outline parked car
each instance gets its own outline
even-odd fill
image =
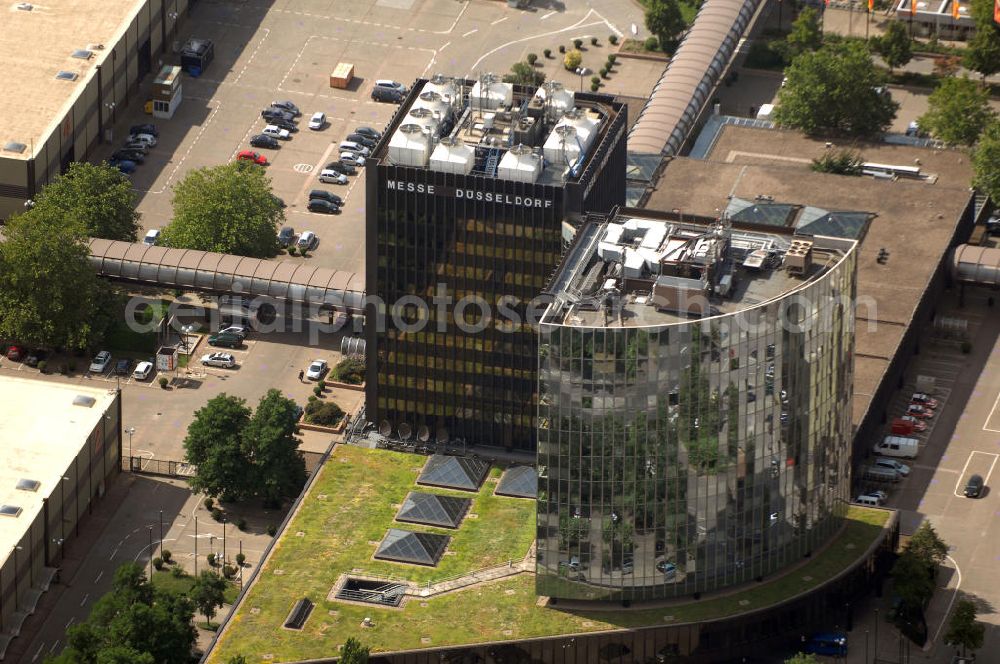
[[[861,494],[856,497],[854,502],[858,504],[870,507],[877,507],[882,505],[882,501],[877,496],[870,494]]]
[[[983,477],[977,474],[973,474],[968,480],[964,489],[964,493],[965,497],[974,498],[980,498],[985,487]]]
[[[145,235],[142,242],[146,245],[151,246],[156,245],[161,235],[161,231],[158,229],[150,229]]]
[[[345,140],[358,144],[370,150],[374,148],[376,143],[375,141],[363,135],[355,133],[353,133],[346,136]]]
[[[344,140],[339,143],[339,148],[341,152],[352,152],[360,155],[363,157],[369,156],[370,150],[366,147],[360,144],[350,140]]]
[[[138,152],[144,155],[148,154],[149,148],[147,144],[139,141],[126,140],[122,146],[122,150],[133,151]]]
[[[268,124],[263,130],[261,134],[283,140],[290,140],[291,136],[289,131],[273,125]]]
[[[905,415],[900,418],[902,420],[908,422],[912,425],[913,430],[917,432],[921,432],[926,431],[927,427],[926,423],[918,418],[909,415]]]
[[[42,361],[46,360],[49,354],[48,352],[42,349],[37,349],[27,354],[24,364],[31,367],[35,367]]]
[[[367,137],[372,140],[376,141],[381,137],[382,133],[370,127],[365,126],[361,126],[356,128],[354,133],[362,135]]]
[[[281,109],[271,107],[263,110],[261,113],[261,117],[274,125],[273,119],[280,119],[288,122],[292,122],[295,116]]]
[[[665,580],[672,580],[676,575],[677,568],[675,564],[669,561],[661,560],[656,563],[656,570],[664,574]]]
[[[283,247],[289,246],[294,240],[295,233],[293,227],[289,226],[282,227],[277,236],[278,243]]]
[[[907,477],[910,473],[910,467],[894,459],[885,457],[879,457],[874,460],[872,466],[894,470],[904,477]]]
[[[130,134],[129,139],[130,142],[140,142],[145,144],[151,148],[156,146],[158,142],[157,138],[151,134],[141,133]]]
[[[831,632],[829,633],[822,633],[814,635],[805,645],[803,652],[807,654],[814,654],[841,657],[846,656],[848,652],[848,641],[846,633],[840,632]]]
[[[378,102],[399,103],[403,100],[404,94],[398,90],[375,86],[372,91],[371,95],[371,99]]]
[[[392,80],[384,79],[377,79],[374,84],[375,89],[393,90],[404,96],[408,90],[404,84]]]
[[[141,381],[147,380],[153,372],[154,367],[151,361],[143,361],[138,363],[132,374],[133,379]]]
[[[933,411],[921,405],[915,404],[911,404],[907,406],[906,414],[923,419],[928,419],[933,417],[934,415]]]
[[[144,154],[136,150],[126,149],[121,149],[111,154],[111,160],[120,161],[131,161],[140,164],[144,163]]]
[[[336,214],[340,213],[340,207],[332,202],[322,199],[310,199],[307,205],[307,209],[311,212],[330,214]],[[308,249],[312,247],[305,247]]]
[[[353,175],[357,173],[356,168],[352,165],[344,163],[340,161],[334,161],[327,164],[324,168],[324,170],[332,170],[347,175]]]
[[[309,200],[319,199],[328,201],[342,207],[344,202],[341,197],[331,192],[324,190],[315,189],[309,192]]]
[[[112,357],[110,351],[100,351],[93,359],[89,367],[89,371],[93,373],[104,373],[108,368],[111,362]]]
[[[206,366],[211,366],[225,368],[232,368],[236,366],[236,362],[235,358],[232,354],[221,352],[212,352],[201,357],[201,363]]]
[[[250,140],[250,145],[253,147],[269,149],[276,149],[280,148],[280,144],[276,138],[272,136],[264,134],[259,134],[253,136]]]
[[[245,339],[249,336],[249,326],[234,324],[225,327],[219,330],[219,334],[232,334],[237,335]]]
[[[274,117],[269,120],[268,123],[274,125],[282,129],[286,129],[291,133],[297,133],[298,128],[293,121],[279,117]]]
[[[111,166],[115,167],[124,174],[128,175],[134,173],[137,168],[137,163],[129,160],[116,160],[112,159],[109,163]]]
[[[318,239],[314,232],[310,231],[304,231],[299,237],[296,244],[299,250],[310,250],[314,248],[318,242]]]
[[[208,339],[209,345],[236,348],[242,347],[244,340],[241,336],[234,334],[227,334],[217,333],[219,334],[210,335]]]
[[[318,177],[319,181],[325,183],[346,184],[348,183],[348,179],[346,175],[332,169],[323,169]]]
[[[148,123],[131,126],[129,131],[130,135],[139,134],[147,134],[158,138],[159,134],[156,125]]]
[[[363,167],[366,161],[364,157],[354,152],[342,152],[340,155],[341,162],[354,166]]]
[[[308,126],[310,130],[322,130],[326,124],[326,117],[324,112],[316,112],[310,118]]]
[[[273,108],[277,108],[290,113],[297,117],[302,115],[301,110],[291,101],[286,100],[284,101],[272,101],[271,106]]]
[[[924,393],[918,393],[920,392],[912,394],[911,399],[911,403],[922,405],[934,410],[939,406],[939,402],[935,399]]]
[[[114,373],[117,375],[128,375],[130,371],[131,367],[131,360],[126,358],[125,359],[121,359],[115,362]]]
[[[8,348],[6,355],[7,359],[14,361],[21,361],[24,357],[25,352],[23,347],[14,345],[13,345]]]
[[[309,366],[306,372],[306,378],[312,380],[320,380],[327,371],[328,365],[326,361],[322,359],[315,359]]]
[[[264,166],[268,165],[268,160],[264,156],[257,152],[250,150],[245,150],[238,153],[237,158],[238,161],[249,161],[258,165]]]

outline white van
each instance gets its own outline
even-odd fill
[[[145,235],[143,239],[143,244],[148,246],[152,246],[156,245],[160,237],[161,233],[160,229],[150,229]]]
[[[919,443],[918,439],[906,437],[889,435],[885,437],[883,441],[875,445],[873,450],[876,455],[889,457],[908,458],[916,458],[919,451]]]
[[[854,502],[861,505],[873,507],[878,507],[881,505],[881,501],[876,496],[867,494],[864,494],[857,496]]]
[[[353,152],[361,155],[365,157],[369,156],[370,152],[368,148],[352,141],[342,141],[339,145],[340,152]]]

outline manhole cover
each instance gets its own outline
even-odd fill
[[[309,173],[314,169],[313,165],[304,163],[300,163],[293,166],[293,170],[300,173]]]

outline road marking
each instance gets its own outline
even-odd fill
[[[339,142],[335,141],[331,141],[327,148],[311,170],[321,172],[323,166],[334,150],[339,147]],[[312,178],[308,177],[304,182],[298,193],[288,205],[297,205],[299,200],[301,200],[306,190],[312,186]]]
[[[1000,403],[1000,393],[999,391],[997,397],[986,419],[982,428],[985,431],[995,432],[1000,433],[1000,430],[996,429],[989,428],[988,426],[997,408]]]
[[[491,25],[496,25],[505,21],[510,17],[506,16],[492,22]]]
[[[53,653],[57,648],[60,642],[61,641],[57,639],[49,649],[49,653]]]
[[[269,29],[264,27],[264,35],[258,42],[239,74],[234,81],[235,84],[238,84],[243,75],[251,64],[260,48],[269,35]]]
[[[39,647],[34,656],[32,657],[31,662],[35,662],[37,660],[45,646],[44,641]]]
[[[167,188],[195,146],[203,135],[205,131],[211,124],[218,111],[221,106],[221,102],[216,101],[212,111],[205,122],[200,128],[198,132],[192,140],[187,149],[181,157],[162,186],[158,190],[142,189],[136,188],[136,192],[141,192],[155,194],[162,194]]]
[[[81,609],[86,603],[89,598],[89,594],[90,593],[86,594],[85,595],[81,601],[80,605]]]
[[[71,617],[67,622],[64,628],[64,629],[68,629],[72,624],[75,620],[75,617]]]
[[[993,457],[993,461],[985,479],[984,480],[984,486],[987,486],[989,478],[992,473],[1000,454],[985,452],[975,450],[970,453],[960,474],[954,492],[953,492],[956,497],[965,498],[964,494],[959,493],[959,488],[962,484],[962,480],[966,472],[968,466],[972,459],[973,455],[978,454],[988,455]]]
[[[300,163],[293,166],[293,170],[298,173],[307,174],[313,171],[314,169],[313,165],[304,163]]]
[[[567,27],[544,33],[534,35],[504,43],[492,49],[483,55],[469,68],[468,72],[475,72],[482,61],[497,52],[512,45],[562,33],[576,30],[581,27],[588,27],[602,24],[602,22],[597,22],[585,23],[595,11],[591,9],[587,14],[576,23]]]
[[[926,652],[931,648],[940,635],[945,623],[948,619],[962,581],[962,576],[960,568],[955,560],[950,556],[945,556],[955,567],[958,579],[952,597],[937,629],[934,636],[929,642],[924,645],[922,649]]]
[[[103,575],[103,569],[97,576],[94,580],[94,583],[97,584],[101,579]]]
[[[438,54],[449,46],[453,42],[449,41],[448,41],[438,49]]]
[[[624,33],[619,29],[614,24],[609,21],[598,12],[594,10],[595,15],[602,19],[605,23],[616,35],[620,37],[624,36]]]
[[[109,558],[109,561],[114,559],[115,555],[118,553],[119,549],[119,548],[115,547],[117,548],[114,550]]]
[[[557,11],[553,10],[540,17],[539,21],[540,20],[545,20],[549,18],[557,13]]]
[[[461,36],[464,38],[468,37],[477,32],[478,32],[478,28],[476,28],[465,33]]]

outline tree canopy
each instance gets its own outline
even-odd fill
[[[527,62],[522,61],[514,64],[511,68],[511,73],[504,76],[503,78],[505,82],[537,87],[544,83],[546,77],[544,73],[540,71],[535,67]]]
[[[887,26],[883,35],[874,42],[875,49],[889,67],[891,73],[896,68],[906,64],[912,59],[912,43],[906,27],[899,21],[890,21]]]
[[[996,114],[990,106],[989,91],[967,77],[957,78],[944,78],[928,98],[928,111],[918,119],[919,127],[937,138],[951,144],[972,145],[977,141],[985,128],[996,119]]]
[[[61,217],[65,223],[75,226],[82,234],[93,237],[134,242],[138,236],[140,215],[135,208],[136,203],[131,181],[117,169],[105,163],[95,165],[83,162],[73,162],[66,173],[58,176],[42,189],[35,199],[33,211],[46,216]]]
[[[1000,71],[1000,27],[993,20],[993,0],[973,0],[971,12],[976,24],[976,30],[971,40],[967,43],[964,58],[964,63],[967,68],[980,74],[984,78]]]
[[[940,565],[945,562],[949,550],[947,545],[940,537],[929,521],[924,521],[907,543],[906,550],[930,566]]]
[[[677,40],[680,35],[686,27],[679,5],[677,0],[651,0],[647,5],[645,13],[645,25],[650,32],[657,37],[660,45],[666,50],[668,44]]]
[[[926,562],[908,550],[904,550],[895,563],[891,571],[894,591],[901,599],[906,608],[912,610],[922,609],[933,594],[934,588],[934,581]]]
[[[54,206],[45,205],[11,218],[4,227],[4,238],[0,245],[0,338],[12,339],[24,344],[49,348],[85,349],[98,343],[112,322],[112,318],[119,309],[114,290],[105,282],[99,280],[88,261],[89,249],[82,231],[78,226],[65,220]]]
[[[792,61],[803,53],[818,50],[822,45],[822,30],[820,26],[819,12],[811,7],[804,7],[793,23],[790,31],[780,49],[788,62]]]
[[[252,415],[244,400],[224,393],[217,396],[196,412],[184,442],[187,460],[198,468],[191,482],[195,490],[227,500],[241,500],[258,495],[271,504],[300,491],[306,477],[303,458],[298,450],[299,441],[295,438],[297,405],[273,388],[264,395]]]
[[[785,660],[785,664],[820,664],[820,663],[816,656],[812,654],[806,654],[800,652]]]
[[[210,627],[212,618],[216,615],[216,609],[224,605],[225,601],[225,594],[228,584],[226,580],[211,570],[202,570],[191,589],[190,598],[199,611],[205,616],[207,623]]]
[[[271,192],[271,181],[262,167],[245,162],[235,162],[228,164],[191,171],[174,188],[173,209],[175,218],[163,229],[162,242],[167,246],[256,257],[272,257],[277,250],[276,231],[280,223],[284,221],[284,212]]]
[[[350,636],[344,644],[340,653],[340,664],[367,664],[369,660],[370,648],[361,644],[356,638]]]
[[[195,608],[186,597],[170,594],[153,587],[145,577],[141,566],[135,563],[127,563],[116,571],[112,585],[112,590],[97,601],[86,621],[73,625],[67,632],[68,645],[59,656],[46,660],[53,664],[188,664],[197,634],[191,622]]]
[[[974,651],[983,647],[985,628],[984,624],[976,620],[976,605],[971,601],[963,599],[958,601],[955,606],[954,612],[949,621],[947,631],[945,635],[945,642],[951,645],[961,647],[963,657],[968,649]]]
[[[983,132],[973,151],[972,162],[974,173],[974,184],[977,188],[986,193],[995,201],[1000,201],[1000,121],[993,121]]]
[[[885,76],[875,66],[869,53],[863,44],[855,43],[828,44],[816,52],[803,53],[786,69],[787,83],[780,91],[774,117],[779,125],[801,129],[809,135],[826,133],[850,136],[871,136],[885,131],[891,123],[899,107],[884,88]]]

